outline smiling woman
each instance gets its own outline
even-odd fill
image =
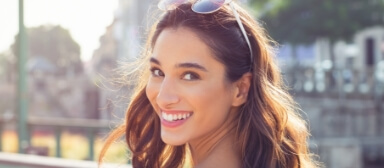
[[[242,89],[249,89],[249,81],[243,81],[246,88],[238,88],[241,84],[233,83],[227,80],[225,76],[225,66],[220,62],[216,60],[214,55],[206,44],[193,31],[183,27],[176,28],[167,28],[162,31],[157,40],[151,58],[151,63],[150,65],[152,74],[146,86],[146,94],[154,109],[160,118],[161,122],[161,135],[162,139],[166,144],[175,145],[182,145],[188,143],[193,147],[200,145],[214,145],[212,144],[205,144],[201,142],[209,139],[220,138],[234,128],[234,119],[236,115],[237,107],[245,102],[245,97],[236,97],[235,94]],[[206,142],[216,143],[216,140],[210,140]],[[249,75],[244,78],[250,79]],[[196,152],[193,148],[191,152]],[[223,131],[216,131],[219,129]]]
[[[127,110],[125,123],[111,133],[100,157],[101,161],[109,145],[117,138],[125,134],[127,144],[132,153],[132,167],[165,168],[188,167],[209,167],[234,168],[238,167],[269,168],[306,168],[317,167],[312,159],[306,142],[309,134],[304,121],[296,111],[295,103],[285,90],[278,67],[275,63],[271,41],[260,26],[240,7],[229,0],[200,0],[191,4],[189,0],[162,0],[159,5],[160,9],[165,10],[164,14],[154,26],[148,40],[147,49],[144,53],[142,66],[139,70],[140,79],[130,105]]]

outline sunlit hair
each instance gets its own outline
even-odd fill
[[[295,168],[308,168],[317,167],[309,152],[307,141],[309,135],[305,121],[299,115],[295,103],[285,89],[279,69],[274,60],[274,54],[273,41],[269,39],[264,30],[240,7],[236,6],[250,40],[254,57],[253,63],[251,65],[249,49],[234,17],[229,7],[224,7],[213,14],[197,14],[191,10],[191,4],[183,4],[176,9],[166,12],[154,26],[147,42],[140,68],[136,67],[139,80],[126,114],[125,123],[111,133],[101,153],[99,161],[101,161],[111,143],[118,138],[125,135],[128,146],[132,154],[132,161],[133,167],[146,167],[157,168],[164,167],[171,168],[182,167],[186,162],[188,148],[187,145],[177,146],[171,146],[164,143],[160,136],[160,121],[146,95],[145,89],[149,76],[148,60],[160,33],[165,29],[176,29],[181,27],[186,28],[194,32],[208,45],[215,55],[215,59],[224,64],[226,68],[226,77],[228,81],[235,82],[251,69],[252,77],[252,82],[249,92],[247,101],[240,109],[236,126],[236,134],[238,147],[240,150],[242,167],[274,168],[278,167]]]

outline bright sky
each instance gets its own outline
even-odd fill
[[[112,23],[114,15],[114,12],[117,8],[118,4],[118,0],[24,0],[24,22],[26,27],[35,27],[46,24],[59,25],[69,30],[73,38],[81,46],[81,57],[83,61],[87,61],[91,59],[94,50],[98,48],[99,44],[99,37],[106,32],[106,27]],[[18,0],[0,0],[0,53],[9,49],[10,45],[14,42],[14,38],[18,31]]]

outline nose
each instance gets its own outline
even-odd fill
[[[160,107],[167,108],[179,102],[180,100],[179,96],[178,95],[177,88],[175,82],[171,80],[173,79],[168,79],[164,78],[164,80],[163,80],[160,88],[156,98],[157,103]]]

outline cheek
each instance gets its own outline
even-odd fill
[[[221,108],[225,109],[230,106],[229,105],[231,100],[231,94],[228,89],[224,88],[224,87],[219,85],[215,82],[214,84],[211,84],[204,87],[197,88],[194,90],[189,90],[189,94],[192,99],[194,105],[197,105],[200,110],[202,108],[211,112],[213,108],[214,109],[221,109]],[[214,110],[212,111],[217,111],[218,110]]]
[[[153,82],[149,81],[147,84],[146,89],[146,95],[150,102],[151,102],[152,106],[155,102],[154,102],[156,98],[158,92],[158,88],[156,86]]]

